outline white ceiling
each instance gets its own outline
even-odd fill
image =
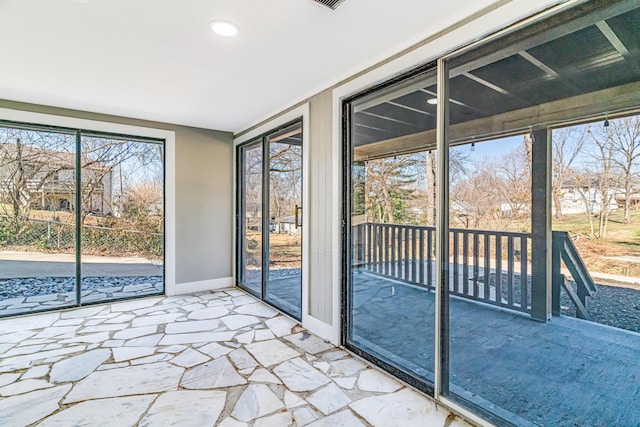
[[[347,0],[335,11],[308,0],[0,0],[0,98],[186,125],[237,132],[383,59],[494,2],[489,0]],[[223,38],[211,32],[207,24],[214,19],[232,20],[241,28],[236,38]]]

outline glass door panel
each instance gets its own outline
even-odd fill
[[[0,317],[75,306],[77,302],[76,281],[76,231],[74,205],[76,166],[76,133],[63,133],[6,127],[0,127]]]
[[[297,124],[268,137],[269,157],[268,161],[269,167],[269,195],[268,257],[268,276],[265,299],[297,319],[301,317],[302,252],[302,131],[301,124]]]
[[[349,155],[345,178],[346,206],[344,216],[348,223],[345,272],[347,276],[346,309],[347,314],[346,347],[427,392],[432,393],[434,379],[435,349],[436,265],[435,261],[436,221],[436,160],[435,145],[436,107],[433,103],[437,91],[435,69],[431,69],[400,84],[381,89],[353,100],[349,106]]]
[[[81,190],[80,197],[81,215],[82,303],[87,303],[164,293],[164,148],[161,143],[83,135],[81,145]]]
[[[263,225],[262,203],[263,183],[263,153],[262,140],[257,143],[251,144],[240,149],[241,168],[239,177],[241,198],[240,202],[240,239],[239,262],[240,266],[239,277],[239,284],[258,296],[262,296],[262,265],[263,239],[262,235]]]

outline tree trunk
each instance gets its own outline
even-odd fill
[[[553,196],[553,200],[555,211],[555,218],[558,220],[562,220],[563,218],[561,199],[561,194],[558,192],[554,192]]]
[[[429,150],[426,154],[427,192],[427,226],[434,226],[436,222],[436,193],[437,189],[436,176],[436,168],[435,153]]]
[[[631,193],[631,180],[629,175],[628,174],[625,178],[625,192],[624,215],[624,223],[627,224],[630,222],[630,211],[631,199],[630,201]]]
[[[394,223],[393,207],[390,195],[386,187],[383,187],[382,189],[384,200],[384,209],[389,223]]]

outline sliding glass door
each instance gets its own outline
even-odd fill
[[[129,138],[114,138],[99,134],[83,133],[81,141],[81,190],[78,194],[79,198],[81,229],[82,266],[81,289],[83,302],[101,301],[163,293],[164,215],[163,180],[164,176],[164,146],[160,143]]]
[[[98,302],[164,293],[164,140],[108,134],[83,130],[0,121],[0,317],[76,306]]]
[[[239,147],[239,207],[238,281],[240,286],[294,317],[301,318],[302,256],[302,128],[299,121]]]
[[[271,135],[267,139],[269,156],[268,163],[268,199],[268,241],[266,257],[268,268],[268,278],[266,282],[264,299],[296,318],[301,318],[302,251],[302,225],[301,221],[302,199],[302,140],[301,125],[297,124]]]
[[[6,125],[0,125],[0,317],[74,306],[78,303],[76,276],[77,271],[76,246],[76,217],[73,211],[76,174],[76,134],[69,131],[53,131]]]
[[[239,283],[253,294],[261,296],[262,292],[262,264],[263,242],[263,205],[262,201],[263,189],[263,149],[262,140],[239,148],[241,163],[242,167],[239,171],[240,193],[240,213],[239,264]]]
[[[349,102],[349,143],[345,152],[350,164],[344,178],[349,195],[344,214],[350,224],[350,232],[344,235],[348,252],[345,265],[348,326],[345,335],[345,344],[347,348],[387,369],[401,378],[429,392],[433,391],[435,356],[436,270],[435,266],[436,218],[436,157],[435,148],[436,104],[436,70],[432,65],[406,81],[378,91],[363,94]],[[421,147],[404,152],[388,145],[388,140],[405,141],[419,141]]]
[[[640,38],[635,30],[640,14],[637,1],[582,1],[547,18],[533,19],[524,26],[439,59],[431,68],[427,66],[345,100],[343,243],[344,307],[343,341],[345,346],[467,416],[504,426],[588,426],[640,425],[638,380],[640,345],[639,286],[637,214],[640,184],[640,121],[638,114],[640,94]]]

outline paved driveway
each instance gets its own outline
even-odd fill
[[[0,279],[24,278],[29,277],[66,277],[75,275],[75,256],[71,254],[52,254],[32,252],[0,251]],[[98,277],[117,276],[156,276],[162,274],[162,267],[147,259],[135,257],[117,257],[82,255],[82,271],[84,276]]]

